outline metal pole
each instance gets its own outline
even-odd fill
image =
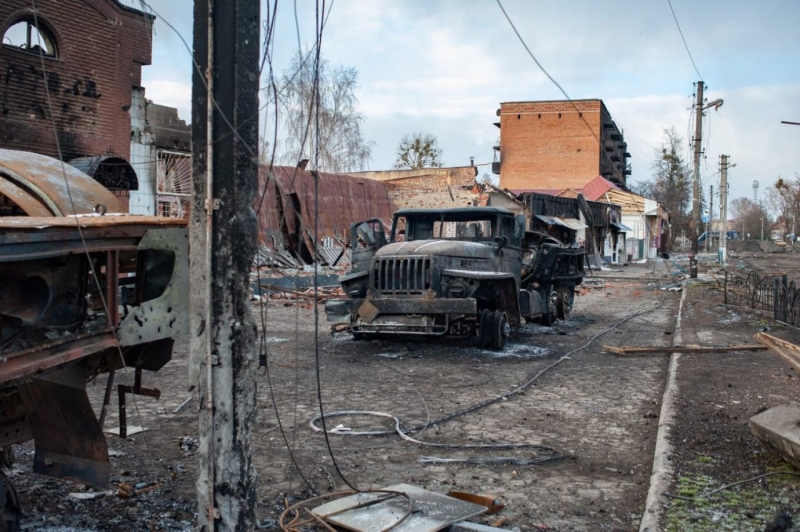
[[[194,0],[194,60],[198,66],[193,73],[192,115],[193,189],[190,228],[190,300],[191,340],[190,383],[199,389],[198,527],[206,532],[249,531],[256,528],[256,485],[250,450],[250,434],[256,411],[255,354],[256,325],[249,306],[249,273],[256,246],[257,227],[253,206],[257,191],[258,171],[256,158],[252,156],[258,141],[257,122],[249,119],[257,113],[260,1],[256,0]]]
[[[692,255],[696,258],[699,251],[698,235],[700,223],[700,160],[702,149],[702,128],[703,106],[703,99],[704,81],[697,81],[697,88],[696,111],[696,122],[695,135],[693,140],[694,144],[693,190],[692,217],[690,226],[692,245]],[[696,268],[690,270],[692,278],[697,278]]]
[[[728,259],[726,255],[727,249],[727,198],[728,186],[727,179],[728,159],[728,155],[720,155],[720,183],[719,187],[720,197],[720,234],[719,257],[720,263],[724,265]]]
[[[711,232],[713,232],[713,185],[709,185],[709,222],[706,223],[705,253],[708,253],[709,249],[709,241],[711,237]]]

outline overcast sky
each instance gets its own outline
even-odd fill
[[[360,75],[359,106],[365,117],[365,137],[375,143],[370,169],[391,169],[400,137],[417,131],[437,135],[447,166],[467,165],[472,155],[478,164],[491,162],[499,131],[493,124],[500,101],[562,99],[562,95],[535,65],[517,39],[494,0],[335,0],[323,39],[323,55],[333,65],[355,66]],[[654,149],[662,144],[664,128],[674,127],[687,141],[695,73],[665,0],[594,1],[590,0],[504,0],[504,5],[536,57],[573,99],[602,98],[628,142],[634,181],[650,178]],[[778,176],[793,177],[800,169],[800,126],[781,125],[781,120],[800,121],[800,2],[793,0],[766,0],[759,2],[736,0],[671,0],[699,72],[707,84],[707,99],[725,99],[722,109],[708,111],[703,144],[707,154],[701,170],[706,190],[713,183],[717,189],[719,154],[728,154],[737,167],[730,171],[731,197],[752,196],[752,182],[759,180],[762,194]],[[143,78],[149,100],[179,108],[182,117],[190,121],[191,59],[175,34],[160,21],[156,21],[152,65],[144,69]],[[274,67],[280,74],[298,48],[292,1],[279,1]],[[192,0],[148,0],[154,10],[176,27],[191,44]],[[303,47],[314,43],[314,1],[296,0]],[[139,0],[123,0],[138,8]]]

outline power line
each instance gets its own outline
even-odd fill
[[[670,0],[667,0],[675,22],[680,35],[689,57],[694,68],[697,74],[701,81],[705,81],[704,80],[697,67],[694,60],[690,50],[684,36],[676,15]]]
[[[530,49],[519,32],[508,14],[504,8],[500,0],[496,0],[497,3],[506,19],[521,43],[529,55],[534,61],[539,68],[546,76],[559,90],[568,101],[572,104],[576,111],[578,111],[577,105],[572,100],[566,92],[556,80],[549,74]],[[581,113],[579,113],[580,118],[585,124],[596,141],[601,145],[601,141]]]

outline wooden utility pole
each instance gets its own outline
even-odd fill
[[[250,451],[250,433],[256,410],[255,354],[256,326],[249,307],[249,274],[256,247],[257,226],[253,205],[257,190],[257,159],[254,155],[258,140],[257,121],[251,120],[258,108],[260,0],[194,0],[194,63],[192,103],[193,195],[190,226],[191,250],[190,296],[191,350],[190,381],[199,391],[199,412],[198,523],[202,531],[250,531],[256,528],[256,486]]]
[[[720,235],[719,253],[718,251],[719,262],[724,265],[727,260],[726,252],[727,250],[727,202],[728,184],[727,180],[728,160],[728,155],[720,155],[720,183],[719,187],[720,199],[720,220],[721,224]]]
[[[690,237],[692,241],[692,255],[696,258],[699,252],[698,236],[700,223],[700,161],[702,150],[702,129],[703,103],[704,81],[697,81],[697,87],[696,102],[695,135],[693,139],[694,149],[693,186],[692,217],[690,227]],[[696,278],[697,274],[696,267],[691,269],[691,276]]]

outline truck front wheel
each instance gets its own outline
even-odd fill
[[[563,287],[558,289],[557,315],[559,319],[565,321],[569,320],[570,315],[574,299],[574,289]]]
[[[493,313],[491,341],[491,346],[495,349],[500,350],[504,349],[506,345],[511,332],[511,330],[506,313],[498,310]]]

